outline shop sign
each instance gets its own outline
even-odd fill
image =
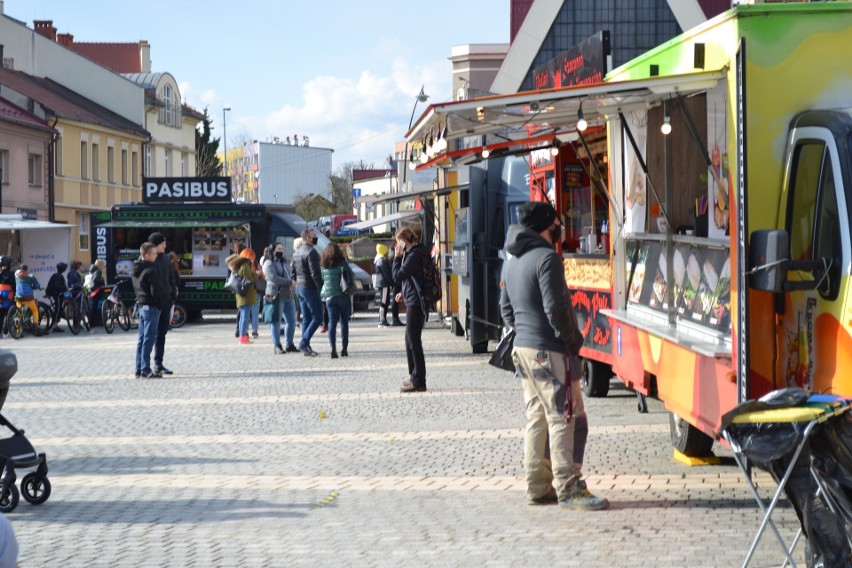
[[[607,59],[611,52],[610,45],[610,31],[603,30],[572,47],[555,58],[534,69],[533,73],[535,90],[598,84],[603,82],[603,78],[607,71],[606,65]]]
[[[142,195],[144,204],[175,203],[185,203],[189,202],[198,203],[230,203],[232,199],[231,177],[181,178],[153,178],[145,177],[143,181],[143,188]]]

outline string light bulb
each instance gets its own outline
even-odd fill
[[[552,146],[550,150],[551,156],[555,157],[559,155],[559,150],[558,146]]]
[[[483,148],[481,154],[483,159],[488,159],[490,155],[490,150],[486,147],[488,146],[483,146]]]
[[[668,135],[672,132],[672,128],[670,120],[670,117],[667,112],[664,116],[664,120],[661,126],[661,133],[664,135]]]
[[[583,101],[581,101],[578,110],[578,119],[576,127],[579,132],[584,132],[588,128],[588,124],[584,117],[582,109],[582,105]]]

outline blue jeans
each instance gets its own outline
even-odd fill
[[[246,305],[239,308],[239,337],[247,336],[252,310],[253,306],[256,312],[257,306],[255,303],[254,306],[250,305]]]
[[[318,290],[306,288],[297,288],[297,294],[299,298],[302,317],[302,337],[298,349],[303,350],[310,345],[311,338],[322,322],[322,301]]]
[[[291,298],[290,300],[281,301],[281,311],[285,324],[285,333],[286,345],[289,346],[294,344],[294,339],[296,323],[295,301]]]
[[[256,303],[250,306],[250,320],[252,331],[256,333],[259,327],[259,310],[260,294],[258,294],[258,299]]]
[[[143,372],[151,372],[151,353],[157,337],[157,330],[160,318],[161,310],[155,306],[144,305],[139,308],[139,316],[138,337],[136,355],[136,370]]]
[[[326,299],[326,303],[329,316],[329,323],[328,338],[332,351],[336,351],[336,329],[338,321],[340,321],[341,329],[342,349],[347,350],[349,341],[349,322],[351,303],[349,296],[342,295],[340,296],[333,296]]]

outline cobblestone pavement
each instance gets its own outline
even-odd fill
[[[511,375],[486,365],[487,355],[470,355],[467,343],[433,322],[425,332],[429,392],[399,394],[406,369],[402,328],[376,329],[373,317],[361,313],[353,323],[350,357],[331,360],[325,335],[318,334],[312,343],[321,356],[313,359],[297,354],[273,355],[267,328],[253,345],[236,344],[233,320],[213,319],[169,332],[165,364],[176,372],[171,379],[133,380],[135,333],[57,335],[0,342],[18,355],[19,366],[2,413],[48,456],[53,491],[41,507],[22,502],[9,516],[21,544],[21,568],[57,566],[287,567],[292,566],[532,566],[633,567],[735,566],[741,563],[759,521],[758,510],[727,450],[716,444],[724,465],[687,468],[672,459],[666,411],[653,400],[648,414],[638,414],[635,397],[614,382],[608,398],[586,400],[591,426],[585,469],[590,490],[611,500],[609,511],[583,513],[526,505],[522,472],[523,393]],[[780,549],[769,534],[763,539],[753,566],[780,566]],[[779,529],[790,538],[798,526],[790,508],[779,511]],[[772,487],[770,479],[758,476],[765,488]]]

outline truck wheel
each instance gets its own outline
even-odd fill
[[[709,436],[684,420],[674,413],[670,413],[670,430],[672,443],[673,447],[684,455],[698,457],[710,454],[714,442],[713,438]]]
[[[451,330],[454,335],[459,337],[464,335],[464,329],[459,321],[457,317],[452,317]]]
[[[600,362],[587,359],[583,359],[584,371],[581,381],[581,386],[585,395],[591,397],[606,397],[608,393],[610,384],[610,379],[613,375],[612,370],[610,366]]]

